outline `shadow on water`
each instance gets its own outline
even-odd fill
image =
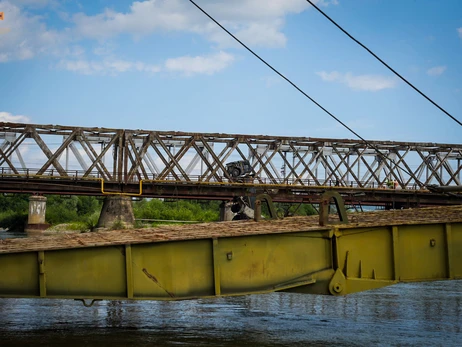
[[[378,290],[340,297],[278,293],[211,300],[199,300],[175,302],[131,301],[102,301],[87,309],[79,302],[70,300],[0,299],[0,326],[1,346],[20,345],[51,346],[124,346],[128,345],[173,346],[324,346],[328,345],[351,346],[459,346],[462,339],[462,281],[450,281],[415,284],[402,284]]]

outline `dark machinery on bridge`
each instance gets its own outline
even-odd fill
[[[241,197],[234,197],[232,206],[231,207],[231,211],[236,214],[233,218],[233,220],[240,220],[253,219],[254,217],[254,206],[252,205],[251,198],[249,197],[245,197],[239,196]]]
[[[252,167],[249,161],[247,160],[239,160],[241,161],[237,161],[231,162],[226,164],[226,169],[229,175],[235,179],[240,178],[246,177],[250,176],[250,175],[252,171]]]

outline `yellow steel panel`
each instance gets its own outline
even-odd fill
[[[455,278],[462,278],[462,223],[454,223],[451,225],[452,237],[452,270]]]
[[[400,281],[405,281],[439,279],[443,279],[448,277],[447,270],[447,253],[445,235],[445,228],[444,224],[433,224],[431,225],[405,225],[399,227],[399,235]]]
[[[381,227],[372,229],[355,229],[343,231],[338,240],[338,245],[339,267],[344,273],[347,278],[367,278],[371,279],[375,277],[377,279],[392,279],[394,274],[393,267],[393,247],[392,232],[391,228]],[[347,261],[347,268],[344,266]]]
[[[214,295],[213,262],[212,239],[207,240],[199,240],[163,243],[150,244],[132,245],[133,280],[134,282],[134,297],[167,298],[199,296],[207,296]]]
[[[84,297],[93,298],[176,299],[222,295],[235,295],[276,290],[283,290],[304,293],[342,295],[358,291],[382,287],[400,281],[421,281],[449,278],[462,278],[462,223],[443,224],[408,225],[345,229],[338,225],[329,233],[317,231],[164,242],[118,246],[110,246],[5,254],[0,255],[0,296],[30,297],[30,296],[79,298]]]
[[[124,246],[118,247],[111,247],[87,248],[53,251],[45,252],[47,291],[48,296],[74,295],[79,296],[109,296],[126,297],[125,261]]]
[[[39,296],[39,274],[38,257],[37,252],[31,252],[29,253],[21,253],[0,255],[0,295]]]
[[[320,233],[302,233],[271,235],[266,235],[220,239],[218,244],[217,257],[220,264],[221,293],[225,295],[241,292],[249,292],[269,289],[274,286],[297,281],[301,277],[323,269],[332,268],[330,240],[322,238]]]

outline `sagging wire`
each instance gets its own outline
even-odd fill
[[[430,98],[411,83],[379,57],[367,47],[351,35],[324,12],[318,7],[310,0],[306,0],[309,4],[333,24],[346,35],[369,53],[398,77],[431,103],[453,120],[462,126],[462,123]]]
[[[364,142],[368,146],[372,148],[377,152],[379,156],[386,161],[390,161],[390,158],[383,153],[374,145],[370,143],[343,122],[314,99],[305,92],[293,82],[270,64],[251,49],[228,30],[220,23],[194,1],[193,0],[189,0],[192,4],[212,21],[236,41],[259,60],[274,72],[282,78],[298,91],[331,117],[339,123],[358,138]],[[400,169],[411,177],[422,187],[427,186],[419,180],[414,174],[410,172],[405,168],[403,168],[395,163],[391,162],[395,167]]]

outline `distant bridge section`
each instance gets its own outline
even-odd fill
[[[0,191],[70,194],[121,194],[158,197],[199,198],[222,199],[242,194],[255,194],[262,190],[272,194],[276,201],[309,201],[329,187],[339,189],[344,195],[368,202],[412,201],[418,203],[435,203],[435,195],[443,203],[460,203],[460,198],[427,192],[427,185],[448,186],[461,186],[462,144],[413,143],[409,142],[374,141],[363,142],[358,140],[209,133],[196,133],[117,129],[10,123],[0,123]],[[247,159],[251,165],[251,174],[237,182],[226,170],[226,163]],[[394,182],[394,189],[388,189],[390,182]]]

